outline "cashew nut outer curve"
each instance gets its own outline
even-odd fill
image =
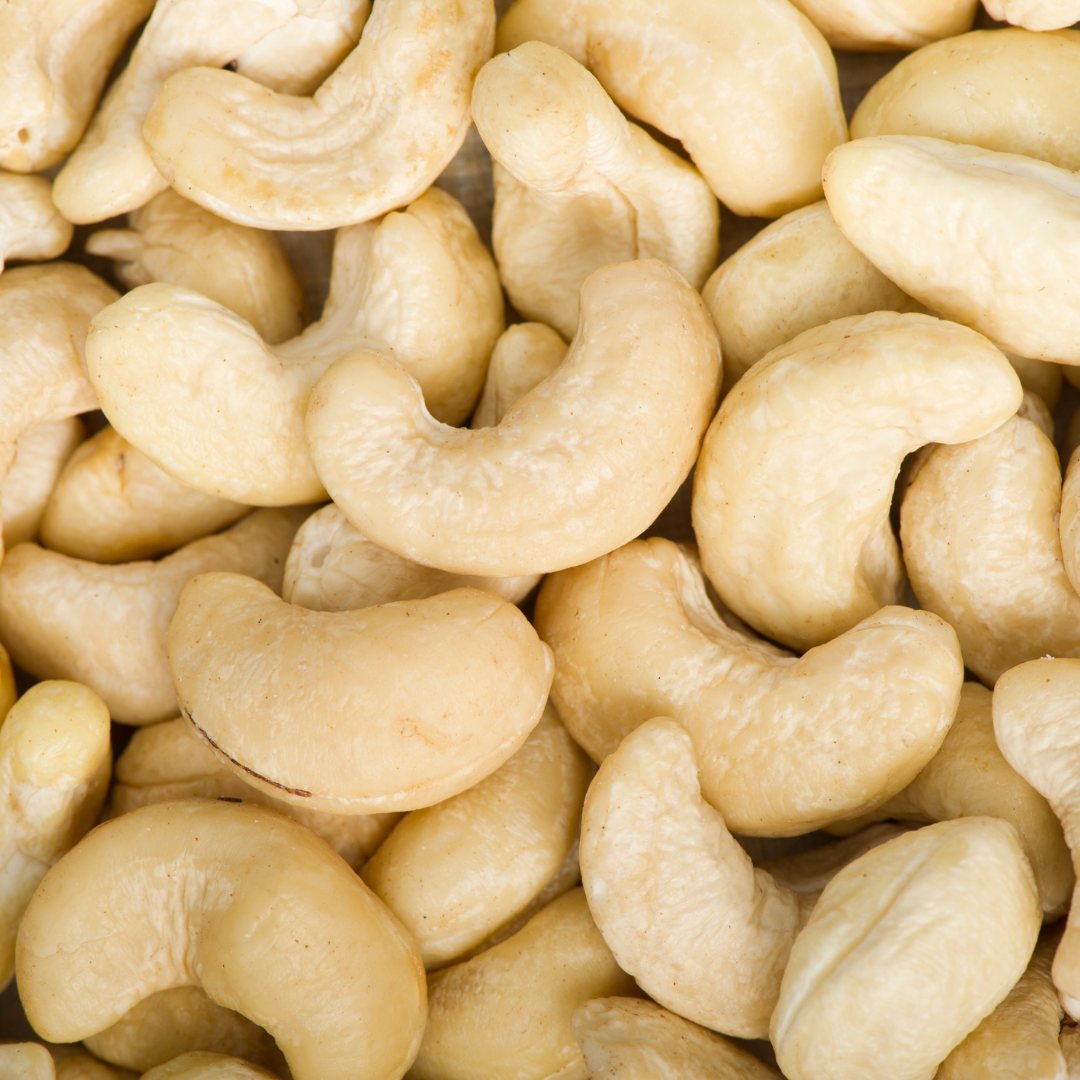
[[[191,1052],[182,1055],[145,1073],[140,1080],[277,1080],[275,1074],[239,1058],[208,1052]]]
[[[42,260],[56,258],[68,248],[73,234],[73,226],[57,211],[51,196],[52,185],[46,177],[21,175],[0,171],[0,271],[8,259]]]
[[[992,18],[1016,24],[1033,31],[1056,30],[1071,26],[1080,20],[1080,2],[1076,0],[985,0],[985,7]]]
[[[904,50],[915,49],[942,38],[949,39],[970,29],[978,6],[978,0],[845,0],[841,4],[827,0],[792,0],[793,4],[809,18],[822,33],[832,48],[857,51],[872,50]]]

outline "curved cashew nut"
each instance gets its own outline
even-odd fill
[[[463,0],[451,5],[424,0],[388,0],[375,6],[358,45],[309,99],[279,95],[234,73],[192,67],[172,75],[160,88],[143,126],[143,137],[157,167],[178,192],[228,219],[261,228],[301,230],[326,229],[370,220],[419,197],[432,183],[461,146],[470,122],[470,93],[476,73],[491,54],[495,16],[492,0]]]
[[[491,354],[483,391],[470,422],[472,429],[497,426],[516,402],[555,371],[565,359],[568,349],[567,344],[557,332],[544,324],[528,322],[509,326],[499,338]]]
[[[934,614],[887,607],[837,639],[797,659],[723,624],[709,600],[697,558],[667,540],[636,541],[594,562],[546,578],[537,600],[534,623],[555,654],[552,698],[563,724],[596,761],[603,760],[631,730],[655,715],[673,716],[688,731],[695,745],[704,796],[722,815],[728,827],[739,834],[777,837],[803,833],[884,802],[911,781],[937,751],[956,713],[964,673],[954,632]]]
[[[85,136],[56,178],[56,203],[70,220],[80,223],[97,222],[140,207],[169,185],[158,169],[143,139],[143,125],[157,92],[170,74],[197,66],[222,66],[233,61],[250,76],[283,93],[309,93],[338,66],[358,40],[370,7],[369,0],[232,0],[225,4],[202,0],[158,0],[125,69],[111,87]],[[281,55],[282,38],[291,37],[294,45],[291,54]],[[252,52],[254,68],[245,63]]]
[[[177,700],[166,652],[166,633],[184,585],[196,575],[213,570],[231,570],[250,574],[279,588],[284,562],[297,526],[306,509],[258,511],[225,532],[193,542],[158,562],[143,561],[111,566],[74,559],[27,543],[12,550],[0,568],[0,635],[19,666],[40,677],[74,678],[95,690],[108,705],[115,720],[139,726],[176,716]]]
[[[491,60],[478,74],[471,98],[475,124],[494,160],[495,195],[492,240],[502,282],[515,308],[525,316],[556,328],[565,338],[573,336],[579,317],[578,302],[581,285],[594,270],[612,263],[656,257],[677,269],[698,290],[718,260],[720,219],[717,200],[697,170],[628,121],[586,68],[557,48],[534,40]]]
[[[692,510],[704,571],[730,610],[767,636],[799,650],[828,642],[885,605],[901,600],[905,569],[889,519],[892,492],[905,455],[928,442],[962,443],[991,431],[1014,413],[1022,400],[1022,386],[1006,359],[988,340],[966,328],[923,315],[880,312],[835,321],[802,334],[765,357],[739,383],[739,392],[728,395],[708,430],[695,476]]]
[[[549,571],[581,563],[635,537],[655,519],[689,472],[714,405],[720,373],[717,337],[700,298],[671,267],[650,260],[609,266],[593,273],[582,286],[580,327],[563,365],[516,404],[496,427],[464,432],[436,424],[426,410],[417,384],[397,365],[373,353],[353,353],[332,366],[313,392],[306,422],[313,461],[334,501],[367,538],[406,557],[453,573],[510,576]]]
[[[0,482],[0,517],[4,546],[8,548],[35,537],[58,479],[68,460],[85,437],[86,428],[75,416],[60,420],[39,424],[25,430],[16,443],[16,453],[10,469]]]
[[[823,169],[823,183],[833,217],[850,241],[903,290],[947,318],[969,326],[1021,356],[1080,365],[1080,297],[1071,284],[1080,276],[1080,179],[1074,173],[1034,159],[959,145],[935,138],[891,135],[861,139],[833,151]],[[956,207],[963,206],[962,226],[955,217]]]
[[[978,7],[978,0],[875,0],[857,0],[840,5],[828,0],[792,0],[793,4],[811,20],[834,49],[864,51],[916,49],[943,38],[951,38],[970,29]]]
[[[557,46],[590,69],[619,106],[682,142],[715,194],[737,214],[777,216],[820,197],[820,167],[827,153],[847,137],[834,59],[819,31],[793,7],[760,0],[740,0],[719,8],[669,0],[658,6],[645,0],[626,0],[616,5],[600,0],[518,0],[499,24],[495,48],[501,53],[533,39]]]
[[[210,1052],[191,1052],[182,1055],[145,1073],[141,1080],[277,1080],[275,1074],[239,1058]]]
[[[56,258],[68,248],[73,235],[73,226],[57,210],[52,199],[52,183],[44,177],[13,174],[0,171],[0,271],[8,259],[44,260]]]
[[[102,407],[118,431],[175,478],[205,492],[243,502],[278,506],[321,499],[324,491],[309,455],[303,420],[312,388],[332,362],[351,349],[366,347],[387,352],[417,376],[432,414],[450,424],[466,419],[482,387],[489,354],[504,325],[503,301],[494,264],[463,208],[450,196],[433,188],[405,210],[337,234],[330,294],[321,319],[295,338],[271,349],[245,321],[207,298],[178,286],[155,284],[135,289],[92,323],[86,358]]]
[[[1080,20],[1080,3],[1076,0],[985,0],[985,7],[992,18],[1016,24],[1033,31],[1057,30],[1071,26]]]
[[[200,985],[212,999],[266,1028],[282,1048],[295,1080],[398,1080],[413,1061],[425,1023],[424,971],[412,942],[396,920],[325,843],[300,824],[263,808],[198,800],[147,807],[101,825],[47,874],[22,921],[17,950],[18,984],[27,1016],[36,1031],[52,1041],[76,1041],[103,1029],[148,995],[174,986]]]

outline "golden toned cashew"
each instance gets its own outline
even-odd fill
[[[369,540],[411,559],[455,573],[508,576],[545,572],[579,564],[629,540],[649,525],[672,497],[691,468],[714,405],[720,374],[718,339],[702,301],[678,273],[655,259],[608,266],[591,274],[582,287],[580,326],[566,359],[552,375],[519,400],[496,427],[463,432],[438,425],[426,411],[419,387],[402,368],[374,353],[350,353],[331,367],[312,394],[306,423],[313,461],[334,501]]]
[[[12,550],[0,568],[0,636],[19,666],[40,677],[76,678],[99,693],[117,721],[138,725],[157,722],[177,715],[177,701],[166,653],[166,634],[183,587],[192,577],[215,569],[248,573],[279,588],[286,555],[296,529],[306,509],[257,511],[227,531],[191,543],[158,562],[143,561],[110,566],[75,559],[26,543]]]
[[[0,724],[16,701],[18,696],[13,670],[9,656],[1,643],[0,646]]]
[[[42,170],[59,162],[80,140],[111,67],[131,34],[148,15],[155,0],[8,0],[0,9],[0,64],[5,74],[5,90],[0,106],[0,166],[22,172]]]
[[[620,970],[592,919],[582,889],[572,890],[543,909],[517,934],[472,959],[428,976],[429,1017],[418,1057],[410,1073],[411,1080],[473,1080],[479,1076],[497,1080],[540,1080],[557,1075],[560,1080],[588,1080],[584,1058],[573,1036],[570,1019],[577,1008],[592,998],[630,993],[634,989],[632,979]]]
[[[395,918],[321,839],[299,824],[265,808],[194,800],[146,807],[98,827],[50,871],[36,893],[20,929],[17,954],[18,982],[27,1017],[37,1032],[54,1041],[74,1041],[103,1030],[149,994],[175,986],[198,985],[214,1000],[266,1028],[282,1048],[295,1080],[398,1080],[413,1061],[425,1022],[424,972],[414,945]]]
[[[1067,1070],[1066,1080],[1076,1080],[1080,1075],[1080,1028],[1072,1026],[1063,1028],[1059,1040],[1060,1046],[1067,1065]]]
[[[811,19],[834,49],[855,50],[903,50],[916,49],[943,38],[951,38],[970,29],[978,7],[978,0],[839,0],[792,0],[793,5]]]
[[[923,1080],[1004,998],[1025,969],[1038,937],[1042,917],[1031,871],[1012,825],[995,818],[973,817],[934,824],[896,838],[851,863],[829,883],[792,948],[769,1031],[780,1069],[789,1080]]]
[[[896,607],[883,609],[846,634],[798,659],[723,624],[708,598],[695,554],[661,538],[633,542],[595,562],[550,576],[541,587],[534,617],[539,634],[554,650],[556,673],[551,695],[562,723],[596,761],[604,760],[630,731],[654,716],[673,716],[693,739],[704,797],[721,813],[728,827],[739,834],[776,837],[801,834],[881,804],[909,783],[937,751],[955,715],[964,673],[954,631],[935,615]]]
[[[496,426],[517,401],[555,371],[565,359],[568,349],[566,343],[556,331],[541,323],[526,322],[509,326],[499,338],[491,355],[483,391],[470,423],[472,429]]]
[[[329,365],[352,348],[374,348],[400,361],[420,381],[426,406],[437,419],[456,424],[467,418],[480,392],[490,351],[504,326],[503,302],[495,266],[464,209],[450,196],[434,187],[405,210],[340,232],[336,239],[330,294],[320,320],[293,339],[271,349],[247,323],[218,304],[181,286],[154,284],[135,289],[94,321],[87,343],[88,366],[102,407],[118,431],[177,479],[207,493],[248,503],[286,505],[325,497],[309,454],[303,422],[310,392]]]
[[[356,44],[371,6],[368,0],[229,0],[225,3],[202,0],[158,0],[124,71],[110,88],[86,135],[57,177],[55,193],[57,204],[70,220],[80,223],[98,222],[142,206],[169,185],[158,169],[143,139],[143,124],[159,89],[167,77],[180,70],[197,66],[221,66],[233,61],[245,69],[249,51],[270,48],[272,56],[260,55],[247,75],[282,93],[309,93],[332,72]],[[280,55],[282,38],[292,36],[294,47],[290,54]]]
[[[228,219],[256,227],[298,230],[326,229],[370,220],[417,198],[433,182],[461,146],[470,123],[470,93],[476,73],[492,52],[495,18],[492,0],[461,0],[453,5],[426,0],[388,0],[375,6],[358,45],[310,98],[282,96],[234,73],[193,67],[170,76],[159,90],[143,126],[143,137],[157,167],[178,192]]]
[[[477,76],[472,101],[475,124],[495,162],[492,241],[502,281],[513,304],[524,316],[552,326],[565,337],[572,337],[578,322],[580,286],[593,271],[611,263],[656,257],[677,269],[698,290],[718,261],[720,220],[717,200],[697,170],[626,119],[593,75],[569,55],[552,46],[533,40],[489,61]]]
[[[0,729],[0,879],[0,987],[6,986],[14,973],[16,935],[24,912],[36,888],[51,866],[93,826],[106,796],[111,769],[110,716],[104,702],[82,684],[61,681],[45,681],[32,686],[10,710]]]
[[[906,292],[946,318],[968,325],[1021,356],[1080,365],[1080,296],[1072,285],[1080,274],[1080,179],[1073,173],[1038,160],[925,137],[890,135],[862,139],[837,148],[824,164],[823,181],[830,209],[841,230],[877,267]]]
[[[398,814],[342,815],[330,814],[287,803],[249,785],[228,768],[183,717],[138,729],[115,765],[116,782],[111,793],[111,813],[116,817],[146,805],[195,797],[249,802],[270,807],[300,822],[327,841],[357,872],[371,857],[398,820]],[[192,1045],[173,1050],[172,1057],[186,1049],[210,1049],[259,1060],[240,1048]]]
[[[469,789],[439,804],[414,811],[401,821],[363,869],[360,877],[387,904],[415,939],[426,967],[446,964],[484,941],[525,908],[559,871],[577,835],[582,805],[592,772],[590,763],[549,709],[520,749],[500,768]]]
[[[145,1073],[141,1080],[278,1080],[274,1074],[239,1058],[208,1052],[191,1052],[178,1057]]]
[[[552,657],[520,610],[492,593],[465,587],[430,598],[346,612],[316,612],[283,602],[261,583],[238,574],[203,574],[185,587],[169,630],[169,659],[183,714],[248,784],[296,805],[337,813],[362,814],[427,807],[465,790],[498,768],[519,748],[541,717],[552,678]]]
[[[36,1043],[16,1043],[4,1045],[0,1044],[0,1072],[8,1080],[55,1080],[55,1072],[51,1055],[45,1047]]]
[[[8,259],[46,260],[56,258],[68,248],[73,234],[73,226],[56,209],[51,196],[52,185],[46,178],[38,176],[26,176],[0,171],[0,271]]]
[[[770,638],[800,650],[828,642],[874,612],[901,599],[905,581],[904,564],[888,517],[893,489],[905,456],[926,442],[963,443],[991,431],[1015,412],[1023,397],[1020,382],[1004,356],[988,340],[964,327],[920,314],[877,313],[841,319],[803,333],[761,360],[726,398],[707,432],[695,475],[692,514],[704,569],[722,601],[738,616]]]
[[[188,287],[219,303],[252,324],[257,333],[271,346],[296,336],[303,329],[304,295],[277,238],[271,233],[231,223],[167,189],[129,216],[129,228],[101,230],[90,235],[85,251],[117,260],[116,274],[129,289],[157,281]]]
[[[820,167],[829,150],[847,138],[833,55],[817,29],[791,5],[758,0],[740,0],[718,7],[695,0],[665,0],[659,5],[642,0],[627,0],[615,5],[598,0],[518,0],[499,24],[495,48],[502,53],[532,39],[560,47],[591,70],[619,107],[681,141],[717,196],[737,214],[777,216],[820,197]]]
[[[1071,26],[1080,19],[1080,4],[1075,0],[983,0],[989,15],[995,19],[1007,21],[1034,31],[1051,31]]]
[[[16,453],[10,469],[0,482],[0,521],[2,525],[4,546],[8,548],[35,537],[58,478],[65,464],[85,437],[86,428],[75,416],[39,424],[25,430],[16,443]]]

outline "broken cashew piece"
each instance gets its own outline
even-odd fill
[[[566,359],[552,375],[517,402],[496,427],[464,432],[437,424],[425,408],[418,384],[401,367],[372,352],[355,352],[333,364],[312,394],[306,423],[313,461],[332,498],[365,537],[407,558],[454,573],[507,576],[545,572],[582,563],[636,536],[655,519],[690,471],[714,405],[720,376],[718,339],[700,297],[676,271],[654,259],[608,266],[591,274],[582,288],[580,326]]]
[[[44,260],[56,258],[68,248],[73,235],[73,226],[57,210],[52,199],[52,183],[42,176],[26,176],[0,171],[0,271],[8,259]]]
[[[970,29],[978,7],[978,0],[884,0],[846,0],[840,4],[829,0],[792,0],[794,6],[804,13],[822,33],[832,48],[857,51],[900,50],[916,49],[943,38],[949,39]]]
[[[470,422],[472,429],[496,426],[517,401],[554,372],[567,356],[568,345],[556,331],[541,323],[526,322],[510,326],[500,335],[491,355],[483,391]]]
[[[984,5],[992,18],[1007,21],[1033,31],[1051,31],[1069,27],[1080,20],[1080,2],[1076,0],[984,0]]]
[[[592,74],[562,50],[535,40],[491,60],[480,71],[473,90],[473,120],[495,162],[492,241],[502,281],[513,305],[525,317],[552,326],[568,339],[577,328],[580,286],[595,269],[614,263],[655,257],[676,269],[699,290],[718,261],[720,220],[717,200],[697,170],[626,119]]]
[[[189,1052],[146,1072],[140,1080],[278,1080],[275,1074],[239,1058],[210,1052]]]

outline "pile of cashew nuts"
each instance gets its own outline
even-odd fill
[[[1080,28],[1080,0],[849,0],[513,0],[414,0],[7,0],[0,15],[0,988],[12,984],[37,1041],[0,1030],[0,1080],[966,1080],[1080,1080],[1080,615],[1080,359]],[[885,75],[845,114],[835,50],[893,53]],[[336,229],[322,311],[285,253]],[[490,223],[450,194],[445,178],[467,157],[491,165]],[[721,260],[723,229],[741,216],[774,219]]]

